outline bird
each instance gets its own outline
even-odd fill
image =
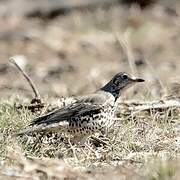
[[[114,121],[113,120],[115,116],[115,112],[117,108],[118,100],[124,91],[130,87],[140,82],[144,82],[145,80],[141,78],[136,78],[124,72],[120,72],[113,76],[111,80],[102,87],[94,92],[94,93],[82,96],[77,96],[74,102],[68,105],[58,109],[46,115],[39,117],[35,119],[29,124],[28,128],[21,132],[16,135],[20,136],[41,132],[62,132],[69,135],[73,140],[75,142],[79,142],[84,139],[86,139],[90,136],[98,132],[99,133],[103,132],[110,128]]]

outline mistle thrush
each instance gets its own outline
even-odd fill
[[[91,135],[97,132],[101,132],[109,127],[113,124],[113,120],[117,106],[117,100],[120,96],[123,91],[129,87],[130,87],[138,82],[144,82],[144,80],[139,78],[134,78],[126,73],[118,73],[104,86],[95,92],[95,93],[84,96],[79,97],[71,104],[67,106],[61,108],[44,116],[38,118],[32,121],[30,125],[29,129],[19,133],[18,135],[28,134],[47,131],[57,131],[64,132],[74,137],[72,138],[82,139]]]

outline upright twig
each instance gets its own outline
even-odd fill
[[[160,78],[157,74],[157,73],[153,66],[149,61],[148,58],[145,57],[144,59],[147,65],[152,73],[159,84],[162,90],[165,92],[165,88],[166,89],[163,83]]]
[[[21,73],[25,78],[29,84],[33,91],[35,97],[33,98],[36,99],[40,99],[40,95],[35,85],[28,75],[17,63],[15,58],[13,57],[12,57],[8,60],[13,64],[14,64]]]
[[[137,75],[137,69],[136,67],[134,58],[130,42],[130,31],[126,31],[123,37],[116,33],[115,35],[116,39],[123,51],[126,55],[129,65],[131,70],[134,75]]]
[[[180,101],[178,100],[170,100],[162,101],[163,100],[159,101],[141,102],[133,102],[129,101],[118,104],[121,106],[119,107],[126,106],[127,109],[136,113],[136,112],[147,111],[151,110],[152,109],[156,110],[161,109],[176,108],[180,108]]]

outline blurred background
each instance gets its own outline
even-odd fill
[[[179,98],[180,80],[180,0],[73,0],[0,0],[0,93],[2,98],[18,95],[22,97],[32,97],[32,92],[23,76],[9,63],[9,59],[12,55],[18,57],[18,64],[27,72],[34,82],[43,97],[57,97],[84,94],[94,91],[111,78],[117,72],[124,71],[139,77],[146,79],[146,83],[134,88],[126,96],[133,98],[146,99],[158,99],[167,98],[172,95]]]

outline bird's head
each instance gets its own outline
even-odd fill
[[[116,97],[114,98],[118,98],[121,93],[128,88],[139,82],[144,82],[145,80],[140,78],[136,78],[129,75],[126,73],[123,72],[116,74],[105,86],[100,89],[103,90],[112,94]]]

